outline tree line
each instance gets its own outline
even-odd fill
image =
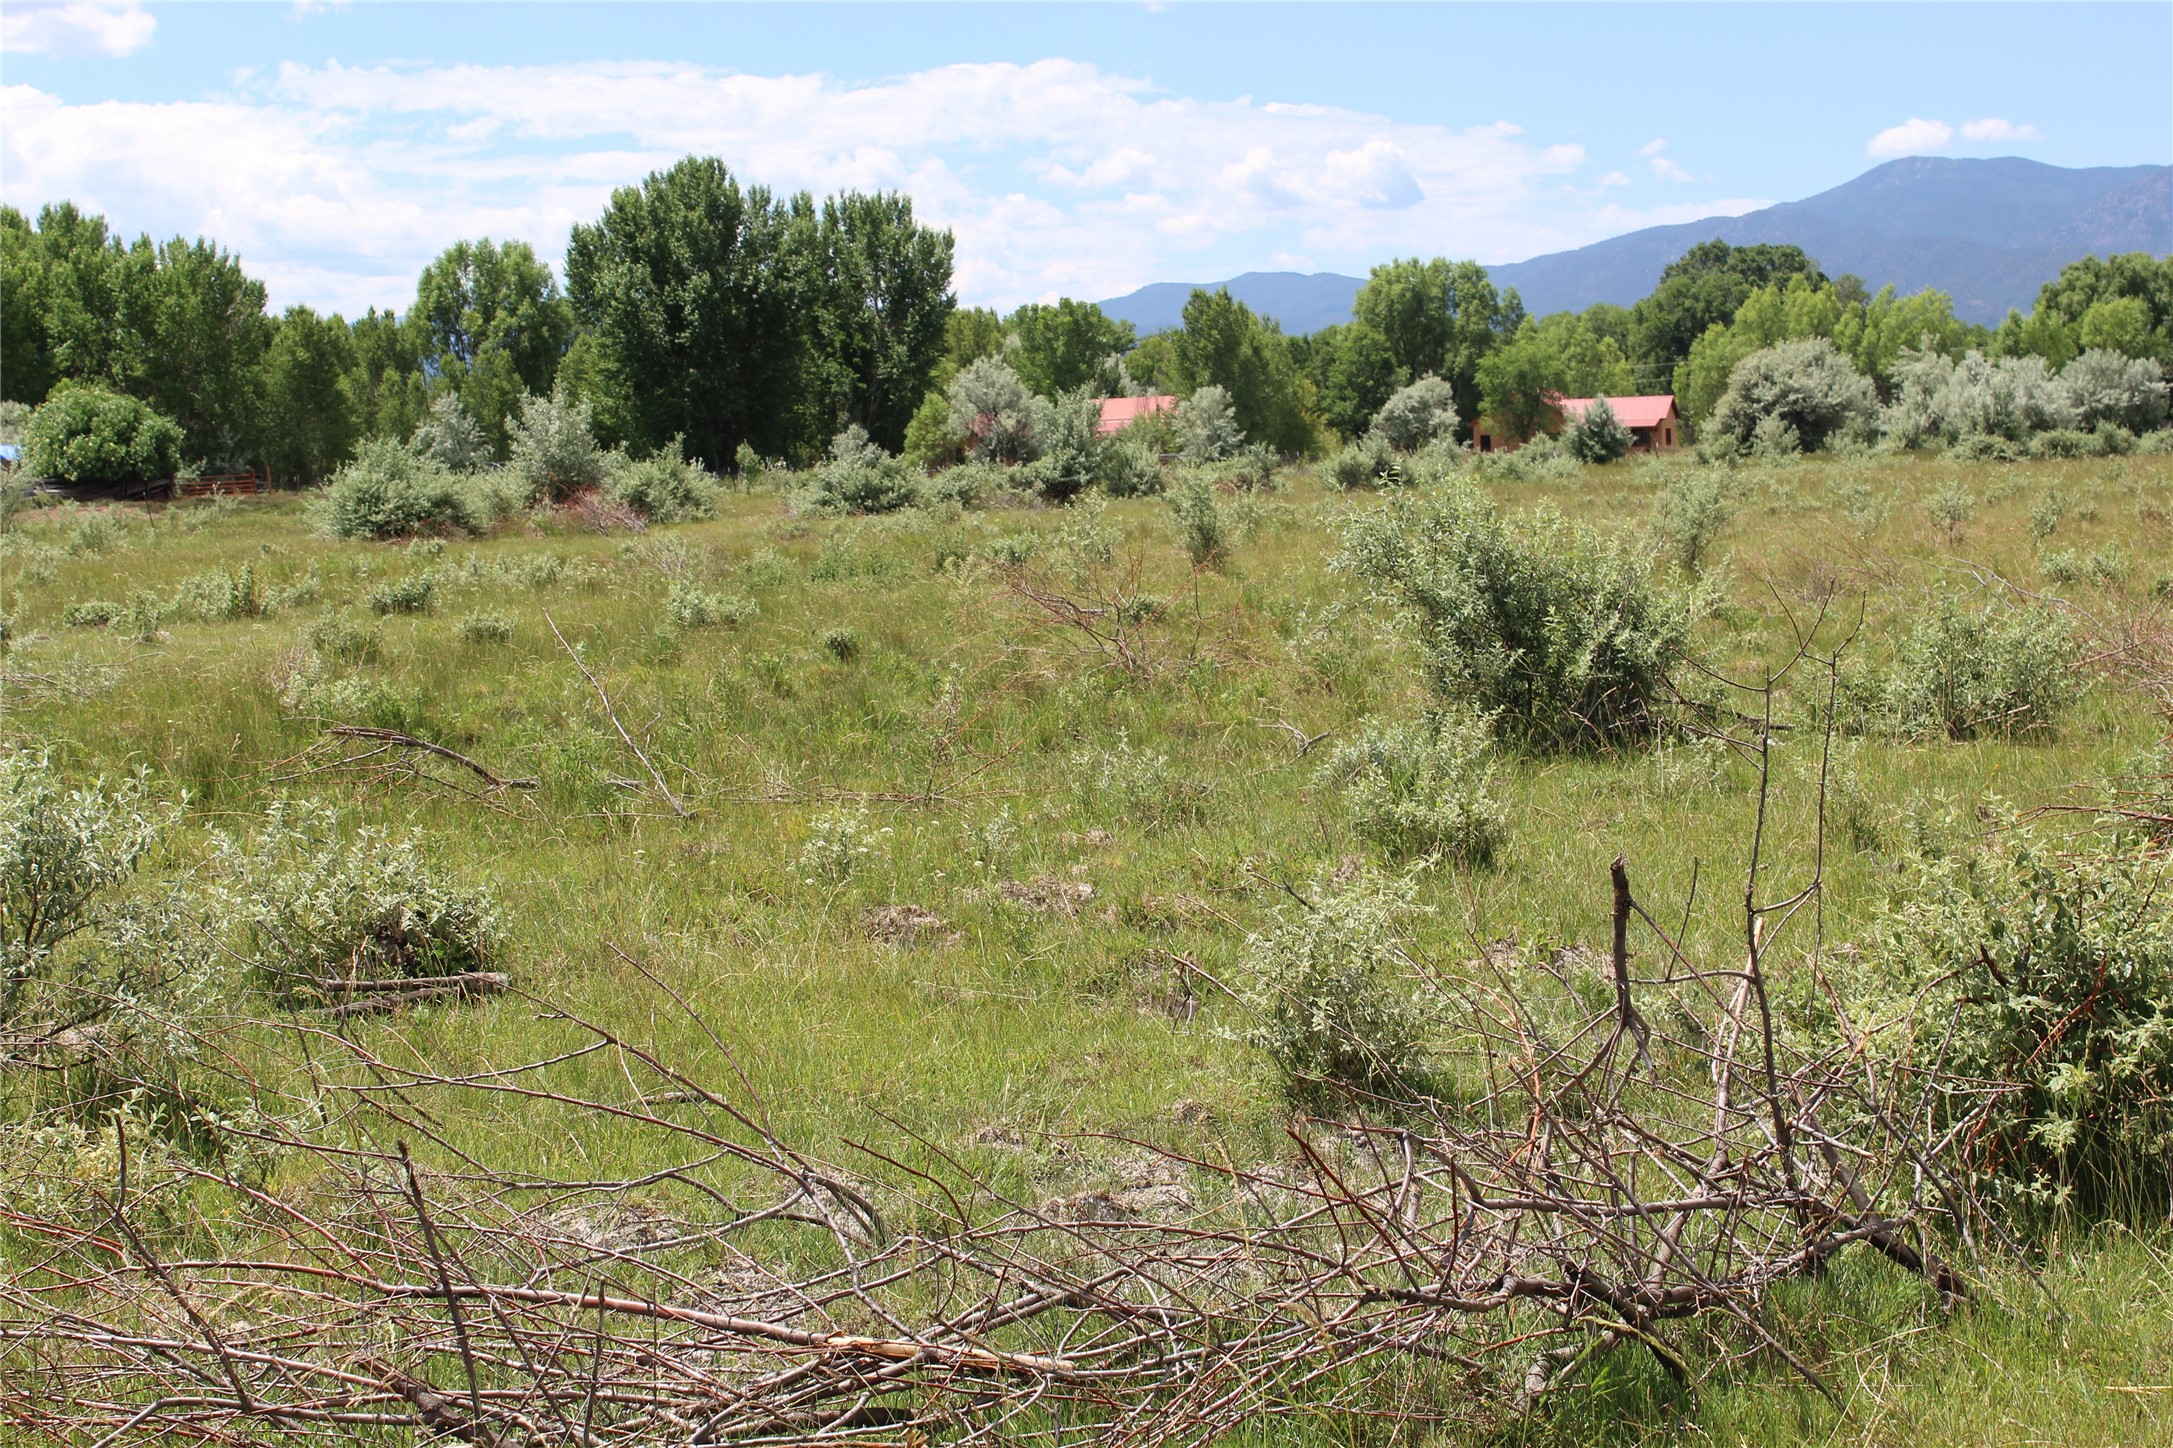
[[[136,397],[179,427],[179,455],[207,468],[260,467],[282,482],[319,482],[369,438],[410,439],[442,397],[455,397],[493,457],[505,458],[524,398],[560,391],[589,406],[599,440],[640,457],[677,444],[717,472],[748,456],[805,463],[850,427],[884,450],[931,457],[951,428],[947,389],[963,369],[996,357],[1040,398],[1222,388],[1244,436],[1286,455],[1319,454],[1364,433],[1391,396],[1427,377],[1446,383],[1463,435],[1483,416],[1523,436],[1545,423],[1550,397],[1674,392],[1693,427],[1705,421],[1743,358],[1783,341],[1826,339],[1887,397],[1903,351],[2043,357],[2054,369],[2091,348],[2173,363],[2173,263],[2136,255],[2078,262],[2044,288],[2034,310],[1988,330],[1958,320],[1945,293],[1872,294],[1857,277],[1829,277],[1798,246],[1702,243],[1669,266],[1644,300],[1534,318],[1475,261],[1407,258],[1373,267],[1346,323],[1295,337],[1222,291],[1195,290],[1177,328],[1144,338],[1088,301],[1025,304],[1007,316],[955,302],[952,234],[920,223],[903,194],[782,195],[740,181],[716,158],[691,157],[613,193],[598,219],[572,227],[561,284],[526,242],[459,241],[424,268],[405,311],[371,309],[353,320],[295,305],[274,316],[238,258],[210,240],[123,243],[102,218],[56,202],[32,219],[0,207],[0,398],[33,406],[72,384]]]

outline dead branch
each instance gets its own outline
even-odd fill
[[[644,767],[661,796],[678,817],[686,818],[689,812],[669,786],[660,772],[621,722],[609,694],[556,625],[549,612],[545,609],[544,616],[547,624],[578,670],[596,694],[611,722],[628,749]]]

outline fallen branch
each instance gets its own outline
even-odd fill
[[[545,621],[579,671],[597,695],[615,729],[627,747],[647,771],[657,790],[678,817],[687,818],[689,811],[667,784],[661,773],[619,719],[609,694],[556,625],[549,612],[544,610]]]
[[[495,789],[535,790],[540,786],[537,778],[500,776],[480,763],[447,747],[394,730],[367,726],[337,724],[326,726],[325,732],[334,737],[356,739],[421,751],[467,768]]]

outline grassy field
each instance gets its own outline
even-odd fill
[[[5,538],[6,744],[46,746],[78,778],[148,769],[157,789],[189,799],[181,868],[213,830],[248,831],[275,798],[316,799],[397,831],[421,830],[453,877],[486,884],[508,925],[507,964],[521,987],[681,1059],[717,1065],[717,1047],[686,1017],[657,1010],[646,969],[702,1007],[779,1135],[826,1154],[945,1152],[1028,1198],[1095,1184],[1097,1132],[1256,1162],[1286,1151],[1288,1107],[1216,981],[1240,977],[1246,941],[1305,883],[1369,859],[1319,762],[1366,718],[1415,715],[1426,702],[1415,651],[1391,618],[1330,565],[1344,520],[1382,500],[1325,491],[1300,469],[1280,492],[1224,500],[1239,538],[1220,568],[1191,568],[1160,500],[830,520],[795,516],[776,493],[733,494],[715,522],[606,535],[543,519],[483,541],[378,545],[320,539],[296,498],[130,510],[49,510],[16,518]],[[1825,872],[1827,945],[1856,939],[1883,906],[1895,854],[1915,841],[1967,839],[1999,812],[2061,803],[2149,750],[2168,723],[2135,674],[2173,571],[2173,459],[1988,464],[1828,457],[1734,474],[1733,515],[1699,581],[1710,601],[1693,652],[1717,672],[1750,678],[1786,659],[1799,622],[1823,613],[1825,646],[1853,633],[1846,668],[1874,671],[1934,599],[2051,591],[2080,619],[2088,686],[2054,733],[2023,739],[1845,741]],[[2048,1244],[2033,1273],[2009,1265],[1955,1318],[1875,1258],[1775,1295],[1846,1401],[1838,1411],[1775,1361],[1725,1360],[1693,1398],[1627,1355],[1541,1419],[1500,1421],[1501,1442],[2129,1443],[2173,1438],[2173,1237],[2102,1229]],[[1724,751],[1679,741],[1636,752],[1509,759],[1500,780],[1509,840],[1492,866],[1425,872],[1414,948],[1451,965],[1507,941],[1530,953],[1605,942],[1611,858],[1624,856],[1641,896],[1683,916],[1692,955],[1740,954],[1742,881],[1757,800],[1751,770]],[[399,1013],[367,1027],[374,1050],[454,1073],[545,1055],[554,1029],[525,998]],[[460,1149],[600,1176],[644,1169],[637,1137],[513,1100],[441,1126]],[[338,767],[325,722],[380,725],[429,739],[539,788],[478,799]],[[1671,465],[1629,461],[1562,483],[1496,486],[1507,509],[1550,504],[1607,530],[1645,530]],[[1782,883],[1813,867],[1816,732],[1784,737],[1767,859]],[[1110,605],[1122,648],[1052,616],[1054,595]],[[1387,1419],[1276,1427],[1324,1443],[1396,1441]],[[148,605],[226,596],[245,566],[265,607],[252,616]],[[675,589],[724,599],[715,622],[673,620]],[[380,614],[407,583],[428,576],[426,608]],[[1806,719],[1814,686],[1786,683],[1781,718]]]

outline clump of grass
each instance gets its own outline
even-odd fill
[[[331,614],[313,623],[305,636],[310,651],[331,662],[351,666],[376,662],[382,653],[382,636],[378,630],[345,614]]]

